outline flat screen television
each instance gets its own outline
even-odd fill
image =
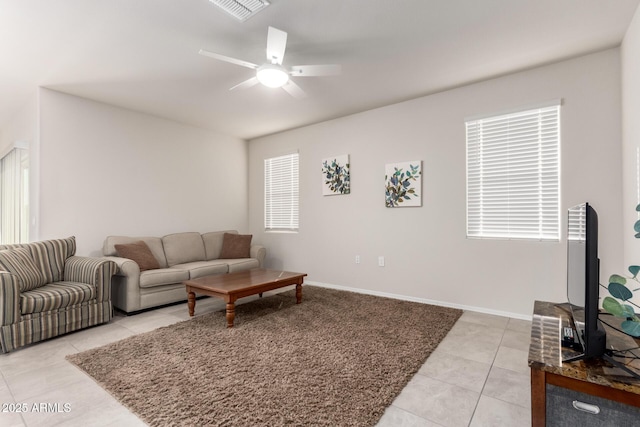
[[[573,207],[568,210],[567,244],[567,294],[571,309],[574,327],[576,332],[575,336],[582,348],[584,354],[579,358],[589,359],[602,357],[605,353],[606,347],[606,333],[598,318],[599,310],[599,269],[598,246],[598,218],[596,212],[587,202]]]

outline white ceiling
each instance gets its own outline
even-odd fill
[[[0,124],[4,123],[36,93],[37,86],[41,86],[249,139],[413,98],[500,75],[619,45],[640,0],[271,0],[271,5],[242,24],[204,0],[0,0]],[[197,55],[200,48],[257,63],[264,62],[267,26],[273,26],[289,33],[284,65],[339,63],[344,67],[341,76],[299,78],[295,80],[309,96],[304,100],[295,99],[282,90],[259,86],[230,92],[228,88],[253,76],[250,69]]]

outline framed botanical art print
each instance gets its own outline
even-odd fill
[[[422,206],[422,162],[419,160],[410,162],[394,163],[385,165],[385,206],[390,208],[399,207],[409,207]]]
[[[341,195],[350,193],[350,171],[349,154],[325,158],[322,162],[323,195]]]

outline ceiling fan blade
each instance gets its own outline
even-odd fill
[[[242,89],[245,89],[253,86],[259,83],[258,79],[255,76],[251,78],[232,87],[228,90]]]
[[[290,74],[293,76],[307,77],[312,76],[322,76],[337,75],[341,73],[341,65],[300,65],[296,66],[292,66]]]
[[[199,54],[201,55],[210,57],[219,60],[227,62],[245,67],[253,69],[257,69],[258,65],[245,61],[229,57],[219,54],[200,49]]]
[[[287,38],[287,33],[273,27],[268,27],[268,33],[266,55],[268,60],[272,63],[275,63],[281,66],[286,48]]]
[[[282,88],[292,96],[298,99],[302,99],[307,97],[307,94],[296,84],[291,80],[289,80]]]

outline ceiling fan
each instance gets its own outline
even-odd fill
[[[304,98],[307,94],[289,77],[303,77],[336,75],[341,73],[341,65],[296,65],[288,69],[282,66],[287,40],[287,32],[269,26],[268,30],[266,56],[268,62],[259,65],[242,60],[233,58],[201,49],[199,54],[252,69],[257,71],[255,76],[230,88],[230,90],[248,88],[260,83],[266,86],[274,88],[282,87],[287,92],[295,98]]]

